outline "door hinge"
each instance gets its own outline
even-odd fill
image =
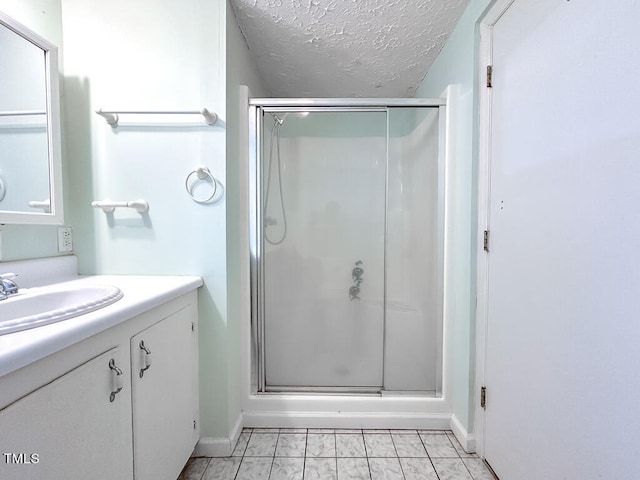
[[[486,407],[486,387],[484,386],[481,387],[480,398],[480,404],[481,408],[485,409]]]
[[[485,252],[489,252],[489,232],[488,230],[484,230],[483,237],[483,248]]]
[[[492,65],[487,65],[486,72],[486,84],[487,88],[492,88],[492,75],[493,69]]]

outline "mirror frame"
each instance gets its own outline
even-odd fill
[[[48,161],[49,172],[50,212],[39,212],[0,210],[0,224],[21,224],[60,225],[64,224],[63,208],[61,145],[61,127],[58,61],[58,48],[47,40],[2,12],[0,12],[0,24],[42,49],[45,55],[46,106],[47,122]]]

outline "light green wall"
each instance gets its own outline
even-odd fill
[[[237,215],[245,193],[238,186],[241,173],[238,167],[237,86],[247,83],[255,96],[267,96],[249,62],[248,51],[226,3],[197,0],[182,2],[144,0],[134,5],[127,1],[67,0],[0,0],[0,9],[61,46],[63,42],[62,18],[65,29],[63,107],[66,111],[63,127],[63,166],[65,173],[66,223],[74,227],[75,243],[82,273],[198,274],[206,278],[201,297],[201,408],[203,436],[227,437],[240,410],[240,373],[241,267],[243,250],[237,242],[242,226]],[[415,95],[421,97],[440,96],[448,84],[456,85],[456,157],[452,174],[455,178],[454,233],[450,246],[455,252],[453,283],[454,413],[469,432],[473,422],[475,265],[476,245],[476,181],[474,137],[477,38],[475,23],[491,0],[473,0]],[[97,108],[197,108],[205,104],[220,113],[224,124],[195,136],[187,132],[133,130],[114,132],[91,111]],[[57,255],[57,227],[1,226],[3,260]],[[210,206],[198,206],[184,196],[183,178],[200,163],[208,165],[225,186],[226,201]],[[89,207],[90,201],[98,198],[131,199],[141,196],[150,201],[151,209],[147,218],[125,215],[110,225],[106,215]],[[179,30],[189,35],[170,34]],[[145,18],[142,30],[138,18]]]
[[[230,347],[227,342],[226,197],[212,204],[198,204],[189,197],[185,189],[186,176],[200,165],[205,165],[226,189],[226,125],[225,45],[226,7],[224,2],[197,0],[141,0],[134,2],[127,0],[61,0],[65,49],[65,80],[66,159],[69,169],[69,214],[67,218],[74,228],[80,272],[87,274],[193,274],[203,276],[205,284],[199,294],[200,330],[201,435],[207,437],[227,437],[229,432],[227,355]],[[142,118],[122,115],[118,129],[113,129],[94,112],[98,108],[132,110],[198,110],[204,107],[216,111],[221,119],[214,127],[206,126],[199,115],[194,116],[192,127],[178,126],[179,118],[164,116],[151,122]],[[91,201],[107,199],[122,201],[143,198],[150,203],[149,213],[142,215],[130,209],[119,209],[109,215],[91,207]]]
[[[447,247],[453,254],[452,270],[450,274],[448,308],[452,315],[453,361],[453,412],[464,428],[469,432],[473,431],[475,391],[475,288],[476,280],[475,261],[477,253],[477,162],[474,133],[478,93],[477,88],[477,59],[479,38],[476,23],[492,0],[471,0],[464,14],[417,91],[415,97],[439,97],[448,85],[454,85],[453,111],[455,128],[453,132],[455,157],[451,163],[450,175],[453,188],[453,200],[449,206],[453,224],[452,233]]]
[[[103,2],[92,0],[0,0],[0,9],[61,46],[65,39],[63,91],[63,166],[65,173],[65,221],[74,228],[75,252],[79,258],[81,274],[197,274],[206,280],[199,299],[201,315],[201,435],[226,438],[240,414],[241,373],[240,330],[242,285],[240,271],[243,252],[238,242],[241,223],[238,213],[246,191],[240,190],[238,85],[248,85],[255,95],[267,96],[250,61],[248,49],[226,2],[181,1]],[[114,132],[93,111],[98,108],[151,109],[204,107],[214,109],[222,119],[215,128],[185,129],[121,128]],[[57,255],[57,227],[1,225],[3,261]],[[215,205],[201,206],[188,199],[184,190],[184,177],[199,164],[207,165],[224,186],[225,199]],[[106,198],[123,200],[144,197],[151,205],[148,217],[122,210],[111,217],[90,207],[91,200]]]
[[[62,34],[61,11],[60,0],[0,0],[0,11],[11,17],[59,47],[62,47]]]
[[[1,261],[7,261],[48,257],[58,255],[57,246],[57,227],[51,226],[11,225],[2,225],[0,228],[0,235]]]
[[[267,92],[263,88],[250,59],[248,48],[238,27],[231,7],[227,1],[226,22],[226,57],[227,127],[226,147],[227,151],[227,183],[226,187],[227,209],[226,235],[227,241],[227,303],[228,387],[228,416],[231,429],[241,414],[242,373],[241,328],[247,306],[242,304],[246,297],[243,272],[248,260],[248,245],[244,245],[240,242],[246,235],[241,235],[241,231],[248,228],[242,213],[248,200],[248,192],[244,186],[242,164],[240,142],[248,142],[247,132],[240,129],[241,110],[247,111],[247,105],[241,105],[239,95],[240,85],[247,85],[253,96],[266,96]]]

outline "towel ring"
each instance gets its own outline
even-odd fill
[[[218,188],[217,181],[210,171],[207,166],[200,166],[186,177],[185,184],[185,188],[189,196],[197,203],[206,203],[210,201],[215,197]],[[192,191],[198,180],[204,180],[209,178],[213,185],[213,192],[209,197],[202,199],[196,197]],[[194,176],[198,178],[194,180]]]

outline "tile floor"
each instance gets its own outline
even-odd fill
[[[325,429],[243,429],[232,457],[218,458],[191,458],[177,480],[397,480],[493,480],[493,476],[476,455],[465,453],[451,431],[417,430],[357,430]]]

